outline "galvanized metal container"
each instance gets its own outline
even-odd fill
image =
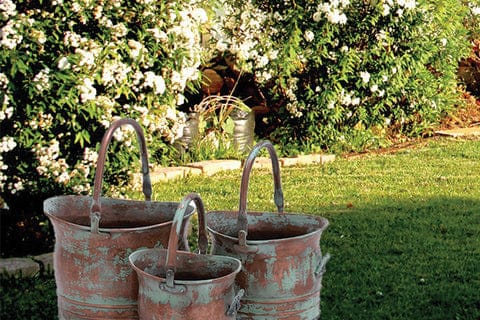
[[[128,255],[139,248],[166,247],[175,211],[179,203],[149,201],[151,197],[151,187],[149,175],[147,151],[142,129],[133,119],[121,119],[113,123],[103,137],[96,169],[93,196],[67,195],[50,198],[44,201],[44,211],[53,225],[56,239],[54,254],[54,270],[57,288],[59,319],[137,319],[137,295],[138,285],[136,276],[128,261]],[[114,131],[121,126],[126,124],[134,126],[141,148],[143,180],[143,192],[147,201],[125,200],[100,197],[106,151]],[[184,220],[189,218],[195,209],[191,206]],[[182,247],[186,247],[186,240],[183,236]]]
[[[129,258],[132,266],[137,273],[139,281],[139,287],[138,302],[140,319],[144,320],[165,319],[205,319],[212,320],[235,319],[243,291],[236,294],[234,287],[235,277],[241,269],[241,263],[238,259],[222,256],[205,255],[208,243],[207,234],[205,226],[203,203],[197,194],[192,193],[184,197],[175,215],[169,241],[168,250],[159,248],[138,250],[131,254]],[[198,241],[201,254],[177,251],[178,235],[184,220],[185,209],[191,201],[195,201],[196,206],[199,217],[199,236]]]
[[[284,203],[278,159],[272,144],[267,141],[259,143],[254,147],[245,163],[241,182],[239,211],[218,211],[208,212],[206,216],[207,228],[212,236],[212,254],[231,256],[242,260],[242,269],[236,279],[237,286],[246,292],[236,319],[317,319],[320,315],[320,295],[322,278],[330,254],[322,255],[320,244],[321,233],[327,228],[329,221],[322,217],[298,214],[288,214],[283,212]],[[247,195],[250,171],[257,155],[262,148],[267,148],[271,157],[275,190],[274,200],[278,208],[278,213],[260,212],[247,212]]]

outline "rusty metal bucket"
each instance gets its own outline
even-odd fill
[[[149,201],[152,193],[148,166],[148,156],[142,129],[134,120],[128,119],[114,121],[102,139],[95,175],[93,196],[67,195],[50,198],[44,201],[44,212],[52,222],[56,239],[54,253],[54,270],[57,288],[59,319],[137,319],[137,299],[138,281],[128,261],[129,254],[140,248],[166,246],[175,211],[179,203],[174,202],[159,202]],[[125,200],[100,197],[107,148],[114,131],[121,126],[127,124],[134,127],[141,149],[143,180],[143,191],[146,201]],[[195,208],[191,207],[184,219],[189,219]],[[182,238],[183,247],[187,247],[186,238]]]
[[[234,289],[235,277],[241,269],[241,262],[237,259],[224,256],[205,255],[208,243],[203,204],[200,197],[195,192],[184,197],[176,213],[170,235],[168,250],[156,248],[139,250],[131,254],[129,258],[133,269],[137,272],[139,283],[138,303],[140,319],[144,320],[165,319],[205,319],[212,320],[235,319],[240,299],[243,294],[243,289],[236,294]],[[181,227],[186,207],[191,201],[195,201],[199,219],[199,232],[198,243],[200,254],[177,251],[178,234]]]
[[[288,214],[283,212],[284,203],[278,159],[272,144],[266,140],[255,145],[244,165],[241,183],[239,211],[218,211],[208,212],[206,216],[207,228],[212,236],[212,254],[232,256],[242,260],[242,269],[236,279],[236,285],[246,291],[236,319],[317,319],[320,315],[320,294],[322,277],[330,254],[322,255],[320,247],[320,236],[330,223],[325,218],[321,217],[297,214]],[[274,185],[274,200],[279,213],[257,212],[247,212],[247,195],[250,171],[257,155],[262,148],[268,149],[272,162]]]

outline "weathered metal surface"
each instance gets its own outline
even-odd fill
[[[283,196],[277,156],[271,143],[266,141],[256,144],[245,163],[241,182],[239,211],[218,211],[208,212],[206,216],[207,228],[212,236],[212,254],[225,255],[235,257],[242,261],[242,269],[236,279],[236,285],[246,291],[236,319],[317,319],[320,314],[320,294],[322,278],[329,255],[322,255],[320,247],[320,236],[329,224],[325,218],[321,217],[297,214],[288,214],[283,212]],[[247,212],[247,194],[250,171],[257,155],[262,148],[267,148],[271,156],[274,182],[274,199],[279,213],[257,212]]]
[[[238,259],[222,256],[205,255],[208,242],[204,217],[205,213],[201,199],[197,194],[192,193],[184,197],[175,216],[169,240],[168,249],[144,249],[136,251],[130,255],[130,262],[137,273],[139,281],[138,303],[140,319],[206,319],[210,320],[235,319],[243,290],[236,295],[234,286],[235,278],[241,268],[241,263]],[[198,241],[201,254],[177,251],[178,235],[184,220],[185,209],[191,201],[195,201],[196,206],[199,217],[199,236]]]
[[[141,128],[135,121],[128,119],[115,121],[105,134],[101,144],[95,177],[93,197],[69,195],[50,198],[44,201],[44,211],[53,224],[56,239],[54,254],[54,267],[57,290],[59,315],[60,319],[137,319],[137,299],[138,281],[128,261],[128,255],[139,248],[156,247],[165,247],[168,243],[168,238],[178,203],[170,202],[138,201],[100,197],[103,172],[107,148],[114,130],[127,123],[135,128],[142,152],[143,190],[146,200],[150,200],[151,190],[145,142]],[[192,206],[185,217],[186,221],[195,210]],[[187,240],[182,238],[184,248]]]

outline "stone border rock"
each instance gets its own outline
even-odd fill
[[[53,271],[53,253],[45,253],[45,254],[23,258],[16,258],[18,257],[0,259],[0,273],[6,273],[12,275],[25,277],[27,276],[31,276],[48,271]]]
[[[475,127],[462,128],[443,130],[434,132],[438,135],[454,137],[475,136],[480,136],[480,126],[473,126]]]
[[[191,163],[184,166],[174,167],[161,167],[153,166],[150,175],[152,184],[163,181],[167,181],[184,178],[190,175],[203,175],[211,176],[222,171],[237,170],[241,169],[243,163],[239,160],[211,160],[205,161]],[[279,158],[279,163],[280,167],[300,166],[304,165],[325,164],[335,160],[335,155],[331,154],[311,154],[309,155],[300,155],[296,157],[286,158]],[[254,166],[258,168],[271,168],[271,162],[270,158],[265,157],[257,157]],[[141,174],[134,174],[133,179],[134,186],[140,185],[141,181]]]
[[[167,181],[175,179],[180,179],[192,175],[203,175],[211,176],[222,171],[237,170],[241,169],[242,165],[242,161],[238,160],[211,160],[192,163],[185,166],[175,167],[153,167],[150,173],[152,184],[162,181]],[[5,272],[11,275],[26,276],[31,276],[46,271],[53,271],[53,253],[47,253],[41,255],[22,258],[10,258],[0,259],[0,274]],[[335,155],[331,154],[311,154],[309,155],[300,155],[296,157],[279,159],[279,166],[284,167],[321,164],[320,165],[335,161]],[[271,168],[271,159],[266,157],[257,157],[255,161],[254,167],[259,168]],[[134,186],[141,183],[141,174],[133,176],[133,182]]]

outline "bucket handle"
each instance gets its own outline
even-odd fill
[[[142,129],[138,123],[132,119],[127,118],[114,121],[105,133],[102,140],[100,147],[95,175],[92,205],[90,211],[91,232],[99,234],[99,227],[101,216],[101,207],[100,198],[102,187],[104,170],[108,146],[111,141],[114,131],[124,125],[131,125],[135,130],[137,135],[137,139],[140,145],[140,151],[142,164],[143,186],[143,191],[146,201],[150,201],[152,192],[150,176],[149,175],[148,154],[144,135]]]
[[[166,287],[170,289],[174,289],[174,277],[176,269],[176,259],[177,255],[179,234],[180,234],[184,220],[184,216],[191,201],[194,201],[197,209],[199,228],[198,245],[200,254],[206,254],[208,245],[208,242],[205,219],[205,211],[203,203],[199,195],[195,193],[190,193],[183,198],[178,207],[175,214],[172,225],[169,238],[165,269],[166,271]]]
[[[244,167],[241,180],[239,212],[237,226],[240,245],[245,245],[246,239],[248,232],[247,207],[247,199],[249,179],[253,164],[255,159],[262,148],[266,148],[268,150],[272,163],[272,171],[274,183],[274,201],[280,214],[282,214],[284,209],[284,198],[281,183],[280,171],[278,158],[273,145],[271,142],[265,140],[256,144],[253,148],[244,164]]]

